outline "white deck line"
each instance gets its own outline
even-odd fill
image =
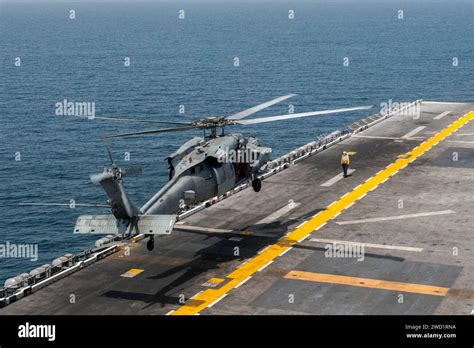
[[[330,244],[337,244],[356,245],[363,246],[369,248],[387,249],[394,250],[408,251],[417,252],[422,252],[424,248],[410,247],[400,246],[380,244],[367,243],[348,241],[328,239],[311,238],[310,241],[312,242]]]
[[[426,128],[426,126],[419,126],[408,133],[401,137],[401,139],[407,139],[412,137],[413,136]]]
[[[454,211],[450,210],[445,210],[443,211],[438,211],[421,213],[401,215],[396,216],[382,217],[354,220],[342,221],[336,222],[337,224],[342,225],[357,224],[375,222],[385,221],[396,220],[411,218],[431,216],[438,215],[443,215],[456,213]]]

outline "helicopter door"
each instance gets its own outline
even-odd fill
[[[216,181],[217,187],[217,195],[221,195],[225,193],[233,188],[235,183],[235,173],[233,165],[230,163],[226,163],[218,167],[214,167],[212,168],[214,176]]]
[[[248,163],[244,162],[239,162],[235,164],[235,168],[237,181],[238,181],[249,176],[249,167]]]

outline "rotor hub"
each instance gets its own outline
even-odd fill
[[[206,118],[198,120],[192,123],[193,126],[198,127],[204,129],[208,129],[224,127],[224,126],[231,125],[235,124],[235,122],[225,117],[208,117],[210,118]]]

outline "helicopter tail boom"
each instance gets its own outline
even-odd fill
[[[130,219],[137,216],[139,214],[139,210],[129,198],[122,184],[121,180],[114,175],[107,175],[112,173],[102,173],[99,181],[98,181],[106,193],[108,197],[109,202],[111,206],[111,210],[113,214],[118,220],[123,219]],[[90,178],[94,181],[93,177]]]

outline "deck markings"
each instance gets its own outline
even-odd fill
[[[182,224],[177,226],[175,225],[176,230],[193,232],[214,233],[218,234],[219,233],[228,233],[235,232],[235,231],[228,229],[221,229],[205,227],[188,225],[187,225]]]
[[[351,137],[360,138],[376,139],[389,140],[393,140],[396,142],[403,142],[403,140],[422,140],[425,138],[421,137],[412,137],[404,138],[400,137],[384,136],[378,136],[362,135],[356,134],[358,135],[354,135]]]
[[[343,179],[343,174],[341,173],[333,177],[327,181],[320,185],[321,186],[325,187],[329,187],[331,186],[342,179]],[[351,175],[355,170],[356,169],[348,169],[348,174]]]
[[[423,248],[410,247],[379,244],[368,243],[349,241],[339,240],[327,239],[315,238],[311,238],[309,241],[317,243],[332,244],[356,245],[363,246],[369,248],[388,249],[393,250],[410,251],[417,252],[422,252]]]
[[[381,280],[338,275],[297,271],[291,271],[284,276],[285,279],[290,279],[304,281],[310,281],[314,282],[335,284],[378,289],[393,291],[405,292],[437,296],[446,296],[450,288],[428,285]]]
[[[397,220],[411,218],[431,216],[438,215],[443,215],[456,213],[451,210],[445,210],[443,211],[439,211],[419,213],[412,214],[398,215],[396,216],[380,217],[355,220],[340,221],[336,222],[339,225],[343,225],[356,224],[376,222],[384,221]]]
[[[209,307],[209,308],[213,306],[227,296],[227,293],[223,295],[207,306]]]
[[[257,222],[256,225],[262,225],[269,224],[275,221],[300,205],[300,203],[296,202],[294,202],[290,204],[287,204],[278,210],[271,214],[265,218]]]
[[[374,136],[366,135],[357,134],[352,136],[352,137],[359,138],[378,139],[393,140],[397,140],[401,138],[397,137],[381,136]]]
[[[196,300],[187,302],[176,310],[172,315],[195,315],[207,308],[210,304],[229,292],[248,277],[256,273],[258,269],[277,257],[286,250],[294,245],[302,238],[306,237],[323,224],[330,220],[333,216],[355,201],[361,196],[378,186],[384,180],[390,177],[392,173],[400,170],[404,166],[431,149],[435,143],[439,142],[445,139],[458,129],[469,122],[474,119],[474,110],[457,120],[432,137],[428,139],[412,150],[409,157],[398,159],[367,182],[331,206],[322,211],[317,214],[305,224],[282,238],[263,252],[257,255],[244,264],[237,267],[234,271],[227,275],[228,280],[223,286],[218,289],[208,289],[195,297]]]
[[[446,111],[434,117],[435,120],[437,120],[441,119],[451,113],[451,111]]]
[[[213,277],[203,284],[202,285],[202,286],[215,288],[216,287],[220,284],[224,282],[225,280],[225,279]]]
[[[133,268],[128,271],[122,274],[121,277],[130,278],[132,278],[136,276],[144,271],[143,269],[137,269]]]
[[[266,264],[257,270],[259,272],[263,271],[263,270],[275,261],[272,260],[270,261]]]
[[[453,141],[449,141],[447,142],[453,143],[457,143],[470,144],[474,144],[474,141],[461,141],[451,140]]]
[[[244,280],[236,286],[234,287],[237,288],[238,288],[244,284],[252,278],[250,275],[249,277]]]
[[[293,248],[291,247],[282,252],[279,256],[280,257],[287,253],[288,252]]]
[[[182,231],[194,232],[211,233],[220,234],[237,233],[243,235],[254,235],[256,230],[251,228],[244,231],[239,231],[228,229],[222,229],[206,227],[189,225],[184,224],[180,224],[176,226],[175,225],[175,229]],[[270,224],[300,205],[297,201],[290,204],[287,204],[281,208],[266,217],[255,223],[255,226]],[[228,240],[235,241],[240,241],[239,237],[233,237]]]
[[[410,138],[426,128],[426,126],[419,126],[408,133],[401,137],[401,139],[406,139]]]
[[[304,221],[297,226],[295,227],[298,228],[305,224],[307,222],[305,221]]]

